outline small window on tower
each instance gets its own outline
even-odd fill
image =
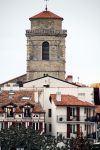
[[[47,42],[43,42],[42,45],[42,60],[49,60],[49,43]]]

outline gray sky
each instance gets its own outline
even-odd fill
[[[67,29],[68,35],[66,39],[66,75],[70,74],[74,76],[74,81],[78,81],[78,76],[81,82],[85,84],[89,84],[97,82],[100,82],[100,0],[48,0],[48,10],[49,10],[64,18],[63,25],[63,29]],[[26,43],[25,30],[30,28],[30,24],[29,17],[30,17],[44,10],[45,6],[44,0],[0,0],[0,83],[23,74],[26,73]]]

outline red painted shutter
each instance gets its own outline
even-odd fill
[[[29,126],[32,126],[32,122],[29,122]]]
[[[81,108],[77,107],[77,121],[80,121],[80,109]]]
[[[70,121],[70,107],[67,107],[67,121]]]
[[[25,122],[22,122],[22,125],[25,126]]]
[[[8,122],[5,122],[5,128],[8,128]]]
[[[39,122],[39,130],[42,131],[43,129],[43,123],[41,122]]]
[[[67,138],[70,138],[70,124],[67,124]]]
[[[77,124],[77,136],[80,136],[80,124]]]
[[[12,125],[15,126],[16,124],[16,122],[12,122]]]

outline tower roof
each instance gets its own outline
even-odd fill
[[[55,14],[50,11],[43,11],[29,18],[30,20],[33,19],[58,19],[63,20],[63,18]]]

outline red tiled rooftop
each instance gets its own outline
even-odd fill
[[[18,91],[10,91],[12,94],[9,93],[9,91],[2,91],[2,93],[0,95],[0,108],[1,106],[0,110],[2,113],[2,107],[7,107],[5,106],[11,105],[15,107],[16,107],[16,112],[21,112],[21,109],[19,108],[26,106],[24,105],[28,105],[32,107],[33,107],[34,112],[44,112],[40,104],[41,103],[37,103],[35,102],[34,93],[33,91],[29,91],[22,90]],[[26,98],[29,97],[29,99]]]
[[[15,111],[17,113],[22,113],[22,111],[18,106]]]
[[[26,102],[21,105],[19,106],[21,107],[26,106],[26,105],[34,107],[35,104],[34,104],[30,102]]]
[[[40,112],[44,112],[41,106],[42,105],[36,104],[34,107],[33,112],[40,113]]]
[[[0,113],[3,113],[4,111],[0,106]]]
[[[100,113],[100,105],[99,105],[97,106],[96,107],[96,113]]]
[[[25,91],[21,90],[19,91],[2,91],[2,93],[0,95],[0,103],[2,104],[6,104],[10,102],[11,101],[13,103],[22,103],[22,104],[28,101],[26,100],[28,99],[22,99],[22,97],[30,97],[30,100],[29,101],[33,103],[35,103],[34,96],[34,95],[33,91]],[[9,93],[11,92],[11,94]]]
[[[57,101],[56,96],[56,94],[51,94],[51,97],[55,104],[55,105],[60,106],[77,106],[88,107],[86,106],[91,107],[95,107],[95,105],[86,101],[82,101],[77,98],[77,97],[70,95],[61,95],[61,101]]]
[[[10,105],[14,106],[14,107],[18,106],[11,101],[10,102],[8,101],[9,102],[4,104],[3,102],[2,105],[4,107]]]
[[[29,18],[30,20],[33,19],[58,19],[63,20],[63,18],[49,11],[43,11]]]

